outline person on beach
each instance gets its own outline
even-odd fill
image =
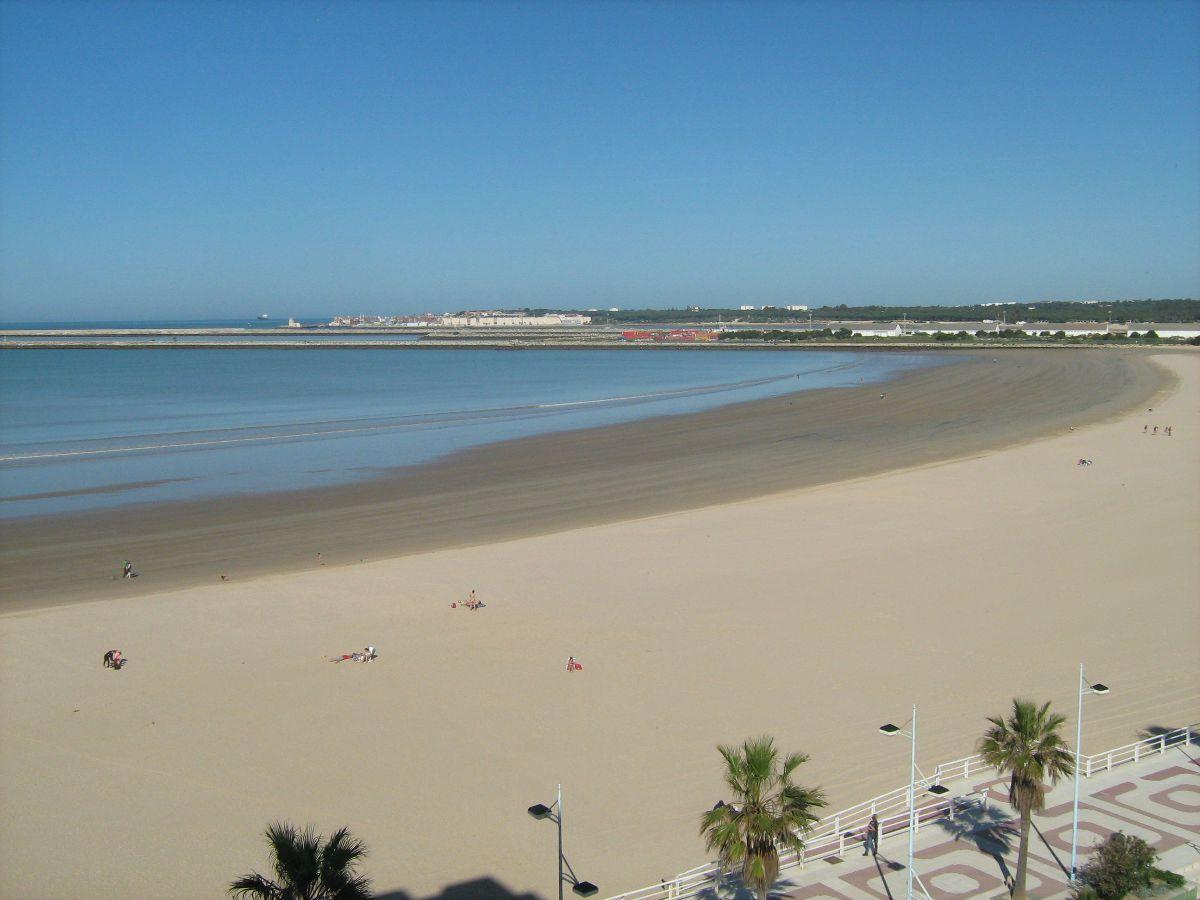
[[[575,658],[572,656],[570,656],[566,664],[566,670],[569,672],[575,672],[577,665]]]
[[[467,602],[467,607],[472,610],[476,610],[479,605],[475,589],[472,589]]]
[[[1144,425],[1143,430],[1144,434],[1148,433],[1149,427],[1148,425]]]
[[[877,854],[878,850],[879,828],[879,822],[876,815],[873,814],[864,829],[864,856],[871,854]]]
[[[123,565],[122,578],[125,579],[130,579],[134,577],[131,561],[125,560]]]
[[[1152,435],[1157,435],[1158,433],[1158,427],[1157,425],[1153,427]]]

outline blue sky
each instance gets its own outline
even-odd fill
[[[174,318],[434,310],[479,306],[666,306],[756,303],[956,303],[1003,299],[1200,296],[1200,3],[705,3],[221,2],[24,3],[0,2],[0,318],[15,320]]]

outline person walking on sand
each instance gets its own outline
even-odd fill
[[[125,560],[123,565],[122,578],[125,579],[130,579],[134,577],[131,561]]]
[[[1153,427],[1152,435],[1157,435],[1158,433],[1158,427],[1157,425]]]
[[[569,672],[575,672],[577,664],[575,658],[572,656],[570,656],[566,664],[566,670]]]
[[[879,826],[879,822],[876,815],[873,814],[864,829],[864,856],[869,854],[874,855],[878,853]]]
[[[1143,430],[1144,434],[1148,433],[1149,429],[1149,425],[1144,425]]]

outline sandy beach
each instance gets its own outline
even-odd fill
[[[985,715],[1001,712],[1014,694],[1049,700],[1072,719],[1078,662],[1113,691],[1089,703],[1084,751],[1130,742],[1144,729],[1200,720],[1200,354],[1091,351],[968,354],[962,363],[915,372],[884,387],[818,391],[693,415],[499,444],[331,494],[316,492],[21,524],[6,529],[0,644],[0,897],[219,897],[232,877],[267,865],[261,832],[272,819],[351,829],[372,848],[365,868],[389,898],[552,896],[555,829],[524,812],[565,785],[568,859],[608,897],[705,861],[697,818],[724,794],[715,746],[762,733],[812,755],[799,780],[825,787],[833,810],[904,782],[908,748],[879,737],[875,728],[920,704],[922,767],[971,754]],[[146,574],[132,583],[112,580],[108,569],[130,549]],[[375,644],[376,662],[329,664],[327,656]],[[100,654],[117,646],[132,660],[121,673],[101,668]],[[476,588],[486,609],[450,608]],[[573,653],[585,669],[567,676],[562,663]],[[1174,437],[1142,433],[1170,423]]]

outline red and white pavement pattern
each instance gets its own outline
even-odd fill
[[[1159,851],[1161,866],[1194,879],[1200,876],[1200,744],[1177,747],[1087,779],[1081,785],[1078,866],[1084,865],[1095,845],[1117,830],[1140,837]],[[920,824],[916,842],[915,869],[933,899],[1008,897],[1007,883],[1015,868],[1020,826],[1006,800],[1007,782],[992,781],[959,785],[962,806],[953,820],[944,818]],[[877,856],[863,855],[861,842],[840,861],[820,861],[786,871],[770,895],[775,898],[854,900],[904,898],[906,885],[907,831],[885,835]],[[1030,898],[1062,898],[1070,896],[1067,874],[1070,865],[1073,783],[1068,780],[1050,793],[1044,813],[1034,817],[1027,882]],[[713,896],[735,897],[746,893],[731,887]],[[976,792],[990,786],[985,803]]]

